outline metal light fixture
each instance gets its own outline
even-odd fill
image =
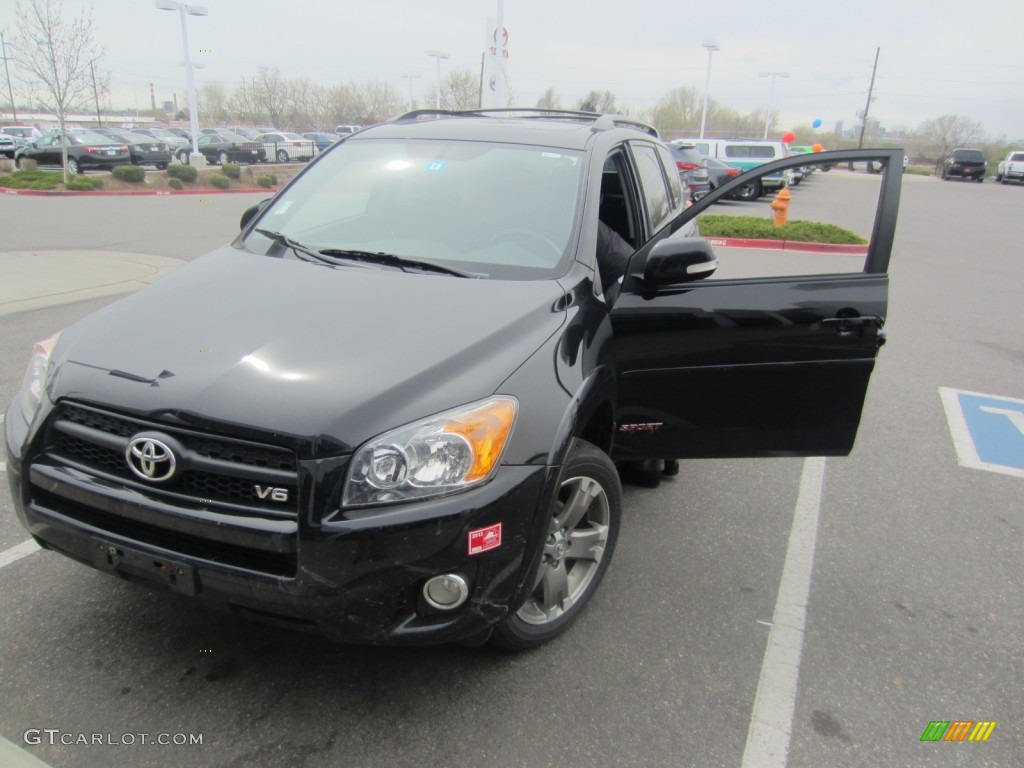
[[[186,16],[208,16],[208,9],[203,6],[188,5],[177,0],[155,0],[155,7],[160,10],[178,11],[180,15],[189,109],[190,123],[190,130],[192,141],[192,154],[189,162],[200,166],[205,164],[203,157],[198,150],[198,127],[197,100],[193,74],[193,65],[190,58]]]

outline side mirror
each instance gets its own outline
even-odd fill
[[[250,207],[243,212],[240,221],[240,230],[244,230],[252,220],[269,204],[271,198],[267,198]]]
[[[644,267],[644,281],[650,285],[659,286],[690,282],[707,277],[717,269],[718,261],[709,242],[701,238],[675,238],[669,237],[655,244],[648,255]]]

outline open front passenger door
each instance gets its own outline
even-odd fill
[[[659,231],[634,255],[612,314],[620,391],[614,459],[845,455],[851,450],[878,349],[884,342],[889,264],[900,196],[903,150],[844,151],[787,157],[745,173],[711,193]],[[797,236],[835,240],[837,226],[864,239],[848,246],[708,234],[713,228],[746,234],[774,213],[767,199],[741,202],[730,195],[760,176],[783,172],[789,178],[789,219],[805,222]],[[704,238],[680,238],[680,227],[697,216]],[[884,174],[869,173],[872,161],[883,163]]]

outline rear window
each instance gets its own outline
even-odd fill
[[[953,158],[957,160],[966,161],[973,161],[984,162],[984,154],[979,150],[959,149],[953,151]]]
[[[725,148],[725,156],[737,158],[762,158],[771,159],[775,157],[775,147],[763,145],[727,145]]]

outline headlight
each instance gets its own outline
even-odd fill
[[[483,401],[442,413],[386,433],[366,443],[353,456],[342,500],[344,506],[390,503],[429,498],[460,491],[487,481],[495,472],[514,425],[518,404],[512,397],[496,396]]]
[[[21,392],[21,402],[23,414],[29,423],[33,420],[41,402],[46,385],[49,371],[50,357],[59,337],[59,333],[47,339],[36,343],[28,365]]]

